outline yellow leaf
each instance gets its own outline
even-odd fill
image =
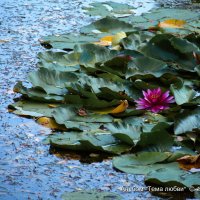
[[[99,45],[104,46],[110,46],[112,44],[112,40],[113,36],[106,36],[102,38],[101,37],[100,41],[96,42],[93,43]]]
[[[58,107],[58,105],[52,104],[48,104],[49,109],[50,108],[54,108]]]
[[[116,114],[124,112],[128,107],[128,101],[126,100],[122,100],[120,104],[121,105],[119,105],[115,108],[111,108],[101,111],[95,111],[96,113],[101,114]]]
[[[124,32],[120,32],[116,34],[115,34],[112,39],[112,46],[115,46],[119,44],[122,39],[126,37],[126,33]]]
[[[104,46],[112,46],[110,45],[114,46],[118,45],[121,40],[122,39],[126,37],[126,33],[124,32],[120,32],[114,35],[104,36],[106,37],[101,38],[98,42],[94,42],[94,44]]]
[[[158,27],[163,28],[183,28],[183,27],[186,23],[187,22],[183,20],[173,19],[169,19],[164,21],[159,23],[158,26]]]
[[[113,49],[111,50],[115,50],[120,51],[121,50],[121,46],[119,45],[117,45],[111,48]]]
[[[67,129],[62,125],[57,124],[55,120],[51,118],[45,117],[41,117],[37,119],[37,123],[38,123],[48,128],[54,129],[65,130]]]
[[[200,167],[200,154],[198,155],[191,156],[187,155],[182,157],[178,159],[177,160],[178,164],[179,162],[179,166],[181,169],[188,170],[189,170],[193,168],[199,169]]]

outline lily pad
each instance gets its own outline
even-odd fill
[[[98,35],[92,34],[89,35],[69,33],[67,34],[57,35],[42,37],[44,38],[40,39],[40,43],[44,46],[48,45],[50,48],[59,49],[67,50],[71,50],[73,49],[75,45],[79,45],[88,43],[92,43],[96,41],[104,35],[100,34]]]
[[[119,3],[113,2],[111,2],[107,1],[109,2],[99,3],[91,3],[89,7],[85,7],[82,9],[86,10],[86,13],[90,14],[90,15],[106,17],[106,16],[123,17],[131,15],[134,13],[133,9],[135,8],[126,4]]]
[[[41,117],[43,116],[50,117],[54,116],[52,114],[55,108],[51,108],[48,103],[43,103],[37,102],[27,101],[23,100],[25,101],[19,101],[9,106],[9,107],[12,111],[14,113],[18,115],[28,116],[37,117]],[[57,107],[58,107],[62,104],[53,104]]]
[[[116,33],[117,33],[123,30],[124,32],[131,31],[135,31],[136,29],[130,24],[119,20],[119,19],[112,17],[107,16],[107,17],[104,18],[96,21],[85,27],[81,28],[81,33],[86,33],[99,32]]]
[[[154,170],[165,168],[165,164],[160,164],[160,162],[162,162],[168,158],[170,154],[158,152],[140,152],[142,153],[135,154],[123,155],[119,157],[115,157],[113,160],[113,166],[118,169],[124,172],[131,174],[144,174],[144,175],[152,171],[156,171]]]
[[[50,70],[45,68],[41,68],[37,71],[33,72],[30,73],[28,78],[31,83],[33,86],[34,87],[40,88],[42,89],[48,94],[63,95],[67,93],[67,89],[65,87],[66,83],[71,84],[69,83],[75,82],[79,79],[78,78],[75,73],[71,72],[62,72],[55,70]]]
[[[130,150],[130,146],[129,145],[123,144],[114,138],[111,134],[111,133],[103,131],[99,129],[99,130],[88,132],[89,131],[81,132],[65,132],[61,134],[52,135],[48,137],[49,142],[52,146],[63,149],[77,150],[88,151],[102,151],[111,153],[116,154],[121,154],[122,152],[126,152]]]
[[[175,123],[175,133],[176,135],[183,134],[189,132],[190,132],[196,129],[199,130],[200,128],[200,122],[199,124],[200,116],[200,109],[198,108],[196,108],[196,109],[188,111],[186,110],[182,113],[178,117]]]
[[[153,183],[159,185],[170,187],[176,186],[177,187],[184,187],[185,185],[185,190],[187,186],[188,187],[190,188],[194,186],[198,186],[200,185],[199,181],[200,177],[200,172],[194,173],[187,172],[179,168],[179,166],[177,162],[173,162],[165,165],[167,167],[160,169],[158,169],[148,174],[147,175],[145,178],[145,182],[148,183]]]

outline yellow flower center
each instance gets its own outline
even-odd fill
[[[151,96],[152,99],[156,99],[160,96],[158,94],[154,94],[152,95]]]

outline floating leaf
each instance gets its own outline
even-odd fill
[[[60,125],[56,123],[54,119],[47,117],[41,117],[37,119],[37,123],[38,123],[48,128],[60,130],[66,130],[66,128],[65,127]]]
[[[106,129],[108,129],[113,135],[115,137],[121,141],[130,145],[136,145],[140,138],[141,132],[141,126],[134,125],[130,124],[122,123],[111,123],[107,125],[106,124]]]
[[[113,121],[113,117],[112,117],[108,115],[100,115],[92,112],[88,112],[87,115],[88,116],[79,116],[79,114],[75,111],[77,111],[76,107],[71,106],[67,105],[69,106],[63,106],[58,108],[54,111],[53,116],[55,119],[57,123],[62,124],[66,124],[64,123],[68,121],[81,122],[92,122],[108,123]]]
[[[71,84],[72,82],[76,82],[78,79],[78,78],[75,73],[71,72],[62,72],[54,70],[50,70],[45,68],[41,68],[37,71],[33,72],[30,73],[28,78],[34,87],[40,88],[46,92],[48,94],[50,94],[63,95],[67,93],[67,91],[65,87],[66,83]]]
[[[136,29],[130,24],[119,20],[119,19],[112,17],[107,16],[107,17],[104,18],[96,21],[87,26],[83,27],[81,30],[82,33],[90,33],[94,31],[95,30],[102,32],[113,33],[117,33],[123,30],[125,32],[129,31],[133,31]]]
[[[99,151],[103,151],[115,154],[121,154],[122,152],[126,152],[130,150],[131,147],[129,145],[123,144],[119,141],[117,140],[108,132],[98,129],[95,131],[90,131],[92,132],[87,131],[81,132],[65,132],[61,134],[51,135],[48,138],[49,141],[51,145],[58,148],[74,150],[91,151],[95,151],[93,150]]]
[[[114,167],[124,172],[132,174],[146,174],[152,171],[156,171],[154,170],[165,168],[165,164],[161,164],[159,163],[167,159],[170,155],[170,154],[158,152],[142,152],[137,154],[123,155],[119,157],[115,157],[113,160],[113,163]]]
[[[74,49],[74,51],[76,54],[80,54],[78,62],[82,65],[86,66],[84,67],[89,67],[94,68],[96,63],[100,62],[104,62],[111,59],[112,58],[118,53],[110,50],[105,47],[93,44],[85,44],[83,45],[76,45]]]
[[[180,114],[175,122],[175,134],[177,135],[193,131],[193,130],[198,129],[196,130],[200,129],[200,122],[199,124],[200,116],[200,108],[197,108],[193,110],[186,110]]]
[[[200,169],[200,155],[195,155],[191,156],[187,155],[182,157],[178,159],[177,160],[178,164],[179,162],[179,167],[182,169],[187,170],[191,170],[189,169],[195,168]]]
[[[84,44],[91,42],[91,43],[97,41],[97,39],[101,37],[102,36],[104,36],[100,34],[98,35],[94,34],[93,36],[90,32],[90,35],[81,34],[77,34],[73,33],[74,34],[68,33],[67,34],[48,36],[46,36],[41,39],[40,38],[40,43],[45,47],[59,49],[69,50],[73,49],[75,45],[79,45]]]
[[[170,19],[185,20],[190,20],[199,18],[199,13],[195,12],[192,11],[188,9],[172,8],[157,8],[159,9],[155,9],[150,13],[146,13],[144,14],[145,18],[146,18],[150,20]]]
[[[121,32],[118,33],[113,36],[112,41],[112,46],[115,46],[119,44],[122,39],[126,37],[126,33],[121,31]]]
[[[99,42],[94,42],[94,44],[102,46],[111,46],[112,44],[112,42],[113,36],[106,36],[102,38],[100,38]]]
[[[14,92],[16,92],[20,93],[25,96],[33,100],[43,102],[51,102],[55,103],[60,102],[60,103],[64,101],[64,97],[59,95],[49,94],[45,94],[47,93],[39,88],[27,88],[22,85],[22,82],[18,82],[14,87]]]
[[[171,38],[170,41],[172,45],[175,49],[177,49],[182,53],[191,53],[198,52],[200,50],[198,46],[196,44],[192,43],[185,39],[179,38]],[[196,53],[195,55],[197,55]]]
[[[135,8],[129,5],[115,2],[107,1],[109,2],[98,3],[100,2],[95,3],[91,3],[89,7],[84,7],[84,8],[88,14],[96,16],[104,16],[102,17],[110,16],[121,17],[125,17],[133,14],[134,13],[133,9]]]
[[[200,173],[190,173],[180,169],[178,164],[177,162],[173,162],[168,164],[167,165],[166,163],[164,168],[153,171],[150,173],[145,177],[145,182],[148,184],[152,184],[161,185],[167,187],[171,187],[175,186],[177,187],[181,187],[184,189],[186,189],[187,188],[183,188],[185,186],[190,188],[194,186],[198,186],[200,185],[199,181],[200,177]]]
[[[165,152],[170,150],[171,149],[174,142],[174,140],[172,136],[163,129],[158,130],[160,131],[156,131],[152,130],[152,132],[146,132],[141,134],[140,139],[137,144],[137,148],[148,151],[152,151]]]
[[[100,111],[95,111],[95,113],[102,114],[116,114],[124,112],[128,107],[128,101],[126,100],[122,100],[120,104],[121,105],[119,105],[115,108],[113,110],[113,108]]]
[[[19,101],[9,106],[9,107],[12,111],[15,114],[24,116],[41,117],[43,116],[52,117],[52,114],[54,110],[54,108],[50,108],[48,103],[46,103],[27,101],[23,100],[25,101]],[[57,107],[58,107],[62,104],[53,104]]]
[[[182,105],[182,104],[190,102],[194,97],[195,96],[195,92],[190,86],[186,85],[176,85],[172,84],[171,87],[170,87],[173,94],[176,102],[178,105]]]
[[[160,22],[158,25],[159,28],[183,28],[186,23],[186,22],[185,20],[173,19],[167,19],[167,20]]]

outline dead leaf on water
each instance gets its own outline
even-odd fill
[[[0,43],[6,43],[10,41],[8,40],[4,40],[0,39]]]
[[[116,34],[115,34],[112,39],[112,46],[116,46],[119,45],[120,41],[127,36],[125,32],[120,32]]]
[[[52,104],[48,104],[49,109],[50,108],[54,108],[58,107],[58,105]]]
[[[120,104],[121,105],[119,105],[115,108],[111,108],[101,111],[95,111],[96,113],[101,114],[116,114],[124,112],[128,107],[129,105],[127,100],[122,100]]]
[[[114,35],[109,35],[101,38],[98,42],[94,42],[94,44],[104,46],[110,46],[112,45],[113,47],[118,46],[119,42],[120,44],[121,39],[122,39],[126,37],[126,33],[124,32],[120,32]]]
[[[38,123],[48,128],[54,129],[65,130],[67,129],[62,125],[57,124],[55,120],[51,118],[45,117],[41,117],[37,119],[37,123]]]
[[[178,159],[177,160],[178,164],[179,162],[179,166],[181,169],[188,170],[189,170],[193,168],[199,169],[200,167],[200,153],[199,155],[195,155],[193,156],[187,155],[182,157]]]
[[[110,46],[112,43],[113,36],[109,35],[110,36],[106,36],[102,38],[97,42],[94,42],[94,44],[102,46]]]
[[[162,22],[161,21],[158,25],[159,28],[183,28],[186,23],[187,22],[183,20],[173,19],[169,19],[167,20],[166,20]]]

